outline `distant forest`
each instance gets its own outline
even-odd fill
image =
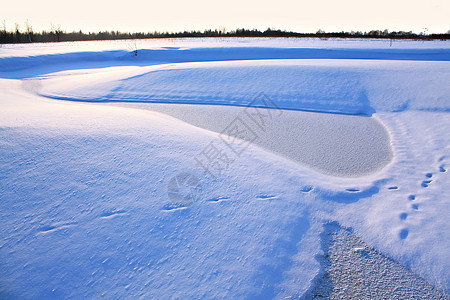
[[[304,37],[327,38],[367,38],[374,39],[378,38],[387,39],[403,39],[426,40],[432,40],[436,39],[447,40],[450,38],[450,31],[442,34],[428,34],[424,33],[418,34],[402,31],[374,30],[367,32],[356,31],[346,32],[325,32],[320,30],[315,33],[302,33],[270,29],[263,31],[252,29],[239,29],[231,31],[226,31],[221,29],[198,31],[170,32],[154,32],[148,33],[138,32],[134,33],[115,31],[91,32],[86,33],[81,31],[67,32],[57,27],[48,31],[34,32],[32,28],[27,22],[24,30],[21,30],[18,24],[15,25],[15,29],[11,31],[7,30],[5,24],[0,31],[0,44],[23,43],[48,42],[82,41],[97,40],[138,39],[159,38],[200,37]]]

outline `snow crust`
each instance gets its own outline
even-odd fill
[[[393,158],[390,137],[384,125],[376,118],[370,118],[358,116],[347,116],[336,114],[313,113],[301,111],[266,109],[257,108],[248,109],[232,106],[210,105],[129,103],[111,104],[126,107],[131,107],[161,112],[198,127],[220,133],[238,117],[243,119],[251,128],[257,137],[253,142],[253,144],[296,162],[315,171],[334,176],[347,177],[358,177],[371,174],[381,170],[389,164]],[[254,125],[252,117],[264,120],[263,128]]]

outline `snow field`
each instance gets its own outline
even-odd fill
[[[423,291],[449,290],[449,231],[447,226],[449,183],[449,73],[449,43],[393,43],[397,49],[387,49],[387,41],[363,41],[275,39],[187,40],[146,40],[136,62],[126,55],[123,42],[81,43],[8,47],[0,49],[0,169],[0,294],[2,298],[158,297],[189,298],[268,298],[300,297],[314,290],[321,275],[338,270],[362,251],[353,250],[362,246],[371,257],[383,261],[390,270],[380,282],[397,282],[394,278],[408,278],[407,282],[424,284]],[[262,92],[285,110],[258,132],[259,140],[241,144],[244,149],[215,180],[196,163],[211,142],[223,145],[220,133],[238,117],[245,117],[245,106]],[[200,191],[190,206],[175,205],[168,194],[171,180],[181,173],[189,173],[201,182]],[[332,264],[323,266],[325,233],[336,232]],[[358,269],[365,287],[377,286],[378,275]],[[350,275],[350,284],[335,284],[324,292],[340,296],[347,285],[358,288]],[[354,267],[366,264],[362,255]],[[179,53],[183,61],[169,61]],[[153,102],[186,103],[173,106]],[[341,224],[330,231],[330,221]],[[399,297],[409,297],[400,287]],[[233,57],[252,61],[229,61]],[[324,51],[304,51],[307,47]],[[369,61],[360,57],[378,58]]]

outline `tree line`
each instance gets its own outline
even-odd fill
[[[136,39],[161,38],[196,37],[306,37],[329,38],[339,38],[404,39],[429,40],[437,39],[446,40],[450,38],[450,31],[442,34],[428,34],[424,33],[416,34],[411,31],[407,32],[403,31],[374,30],[366,32],[357,31],[345,32],[325,32],[320,30],[315,33],[301,33],[289,31],[270,29],[263,31],[255,29],[238,29],[231,31],[227,31],[223,29],[219,29],[199,31],[167,32],[126,32],[114,31],[86,32],[80,31],[67,32],[57,27],[52,26],[51,30],[47,31],[34,32],[31,26],[26,22],[25,30],[21,30],[17,23],[14,30],[6,30],[5,24],[0,31],[0,44],[23,43],[48,42],[80,41],[101,40]]]

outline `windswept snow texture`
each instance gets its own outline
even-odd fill
[[[450,183],[450,86],[449,42],[445,41],[424,42],[386,41],[291,39],[162,39],[136,42],[139,50],[136,58],[129,48],[129,41],[21,45],[6,45],[0,51],[0,299],[116,298],[209,298],[277,299],[307,297],[316,292],[339,296],[354,290],[360,299],[373,287],[373,295],[383,295],[385,285],[403,299],[425,295],[439,296],[450,292],[450,232],[448,227]],[[282,108],[285,116],[271,124],[293,130],[285,135],[275,129],[259,126],[278,138],[258,141],[249,135],[234,139],[222,134],[231,128],[228,119],[244,121],[246,105],[262,93]],[[345,165],[360,151],[365,154],[387,148],[389,159],[354,178],[324,171],[325,165]],[[179,108],[155,109],[158,105],[177,105],[196,105],[186,111],[199,114],[214,110],[225,117],[184,117]],[[292,133],[314,153],[292,153]],[[331,272],[332,289],[322,289],[316,285],[325,273]],[[204,168],[205,159],[213,159],[209,167],[222,167],[214,179]],[[325,151],[322,168],[299,160],[311,161]],[[413,296],[407,284],[419,284],[421,288]],[[385,137],[377,139],[374,126],[382,127]],[[328,146],[330,131],[341,131]],[[335,144],[353,151],[351,155],[336,148]],[[323,261],[323,255],[329,250],[331,260]],[[352,132],[360,136],[339,140]],[[341,226],[329,229],[330,220]],[[352,272],[341,277],[340,270]],[[254,104],[251,109],[267,106]],[[364,160],[378,160],[375,155]],[[292,119],[282,125],[276,122]]]

